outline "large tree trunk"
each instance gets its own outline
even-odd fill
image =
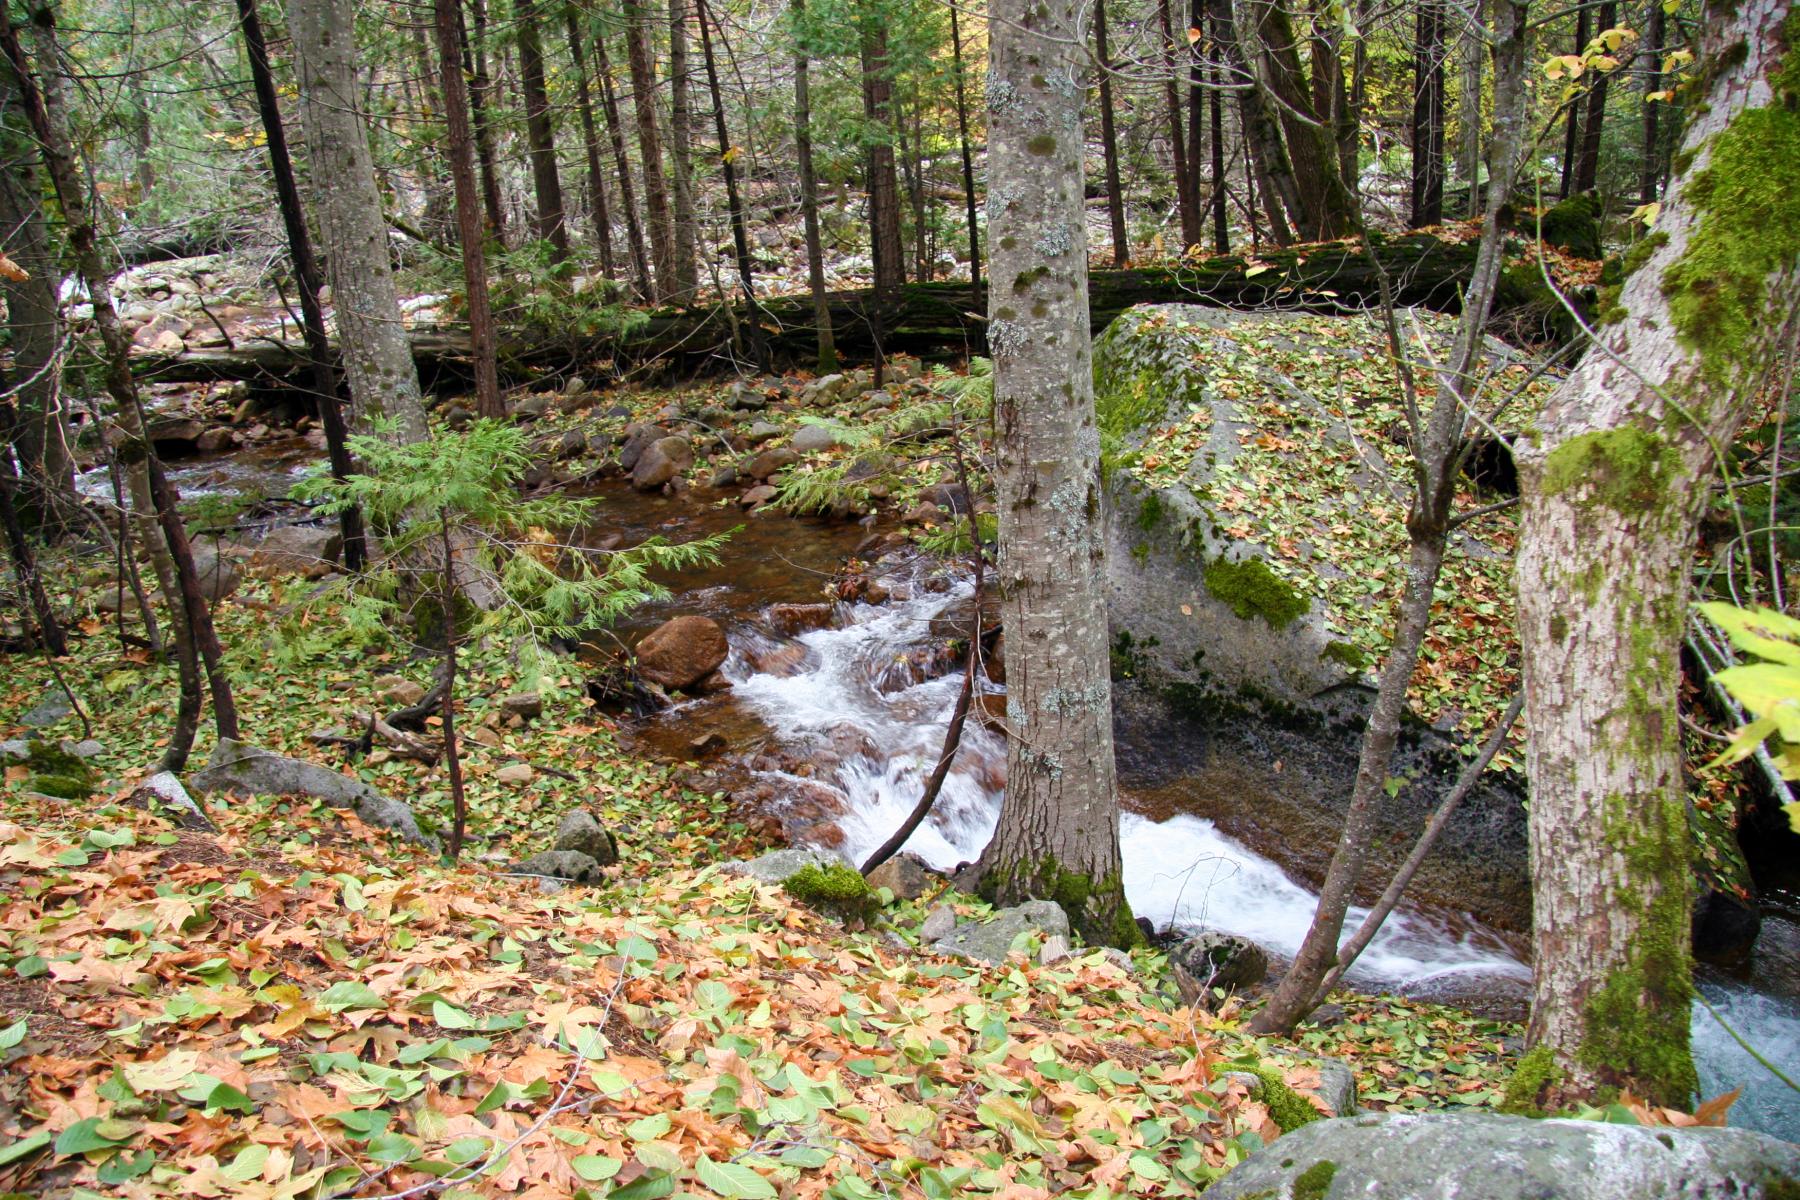
[[[670,53],[669,58],[669,139],[673,209],[675,287],[669,298],[687,304],[696,297],[699,283],[697,252],[698,228],[693,186],[693,126],[692,83],[688,40],[689,0],[669,0]]]
[[[15,443],[21,474],[19,493],[21,519],[48,532],[69,527],[78,517],[72,465],[63,418],[57,352],[61,329],[55,289],[60,270],[48,237],[42,206],[40,176],[30,163],[35,154],[31,133],[19,106],[20,94],[9,63],[0,60],[0,157],[7,165],[0,173],[0,249],[25,275],[0,272],[0,297],[5,300],[13,368],[8,383],[16,389]]]
[[[570,7],[565,14],[565,33],[577,84],[577,101],[582,127],[587,169],[591,224],[600,258],[602,274],[609,279],[616,275],[610,211],[602,166],[599,139],[593,108],[591,84],[586,67],[580,21],[574,8]]]
[[[1198,236],[1200,225],[1197,215],[1196,179],[1199,164],[1189,164],[1184,130],[1179,79],[1185,74],[1180,65],[1188,60],[1189,50],[1185,37],[1177,41],[1170,0],[1158,0],[1158,12],[1163,40],[1164,89],[1173,168],[1178,220],[1184,243],[1191,244],[1190,235]]]
[[[888,76],[887,35],[879,14],[864,12],[860,44],[862,93],[869,141],[865,151],[866,187],[869,199],[869,217],[873,281],[877,293],[885,293],[905,282],[903,242],[901,238],[898,183],[893,143],[892,83]]]
[[[1665,88],[1665,78],[1662,72],[1662,58],[1665,50],[1666,18],[1662,0],[1649,0],[1644,37],[1644,56],[1646,61],[1645,86],[1642,120],[1642,163],[1639,186],[1639,204],[1647,205],[1657,201],[1661,189],[1662,169],[1662,154],[1660,130],[1661,99],[1655,99]]]
[[[826,291],[821,233],[819,223],[817,179],[813,159],[811,127],[809,54],[806,42],[805,0],[791,0],[796,36],[794,66],[795,136],[808,271],[809,291],[813,308],[813,322],[818,338],[817,369],[822,374],[837,370],[837,359],[831,313]]]
[[[1568,105],[1560,181],[1560,197],[1566,199],[1571,193],[1580,142],[1580,116],[1582,108],[1579,97],[1570,101]],[[1577,10],[1577,22],[1573,50],[1573,55],[1582,56],[1590,39],[1591,13],[1587,3],[1582,3]]]
[[[520,0],[516,9],[520,78],[525,107],[527,140],[536,201],[535,230],[537,237],[550,243],[554,257],[558,262],[567,256],[569,245],[546,82],[539,24],[537,0]]]
[[[991,176],[989,222],[994,241],[989,339],[993,361],[1000,546],[995,579],[1006,627],[1026,634],[1008,648],[1008,776],[998,827],[982,858],[983,891],[1000,903],[1041,897],[1061,902],[1075,928],[1091,942],[1130,946],[1141,939],[1124,896],[1118,834],[1099,515],[1101,481],[1087,318],[1087,255],[1083,187],[1080,71],[1083,41],[1078,33],[1076,0],[993,0],[990,23],[989,119]]]
[[[1414,48],[1410,225],[1417,228],[1442,222],[1445,157],[1445,77],[1446,15],[1444,0],[1416,0],[1416,32]]]
[[[1485,0],[1475,0],[1470,27],[1465,31],[1459,102],[1460,136],[1458,146],[1458,173],[1469,191],[1463,215],[1472,216],[1481,211],[1480,180],[1484,44],[1475,32],[1480,28]],[[1651,0],[1660,12],[1661,0]]]
[[[1113,105],[1111,66],[1107,42],[1105,0],[1096,0],[1094,23],[1099,82],[1098,93],[1109,221],[1111,230],[1113,266],[1123,269],[1127,264],[1130,254],[1120,176],[1116,126]]]
[[[465,304],[474,359],[477,412],[484,417],[501,418],[507,413],[498,382],[494,320],[489,299],[479,191],[465,86],[460,67],[463,54],[459,21],[460,0],[434,0],[435,32],[442,77],[445,119],[465,291]]]
[[[1689,895],[1691,874],[1677,702],[1695,531],[1716,465],[1715,448],[1729,444],[1791,336],[1800,289],[1800,222],[1792,199],[1800,181],[1800,128],[1789,0],[1750,0],[1734,6],[1710,4],[1703,20],[1699,77],[1711,85],[1694,107],[1648,259],[1622,285],[1620,313],[1536,422],[1537,436],[1516,446],[1523,500],[1517,579],[1528,721],[1535,983],[1529,1041],[1548,1050],[1564,1077],[1550,1089],[1552,1099],[1587,1097],[1617,1086],[1657,1104],[1685,1105],[1697,1084],[1690,1053]]]
[[[644,185],[646,210],[652,261],[654,265],[652,299],[665,299],[678,291],[674,228],[656,113],[654,66],[649,39],[648,16],[643,0],[629,0],[625,7],[626,25],[625,32]]]
[[[638,293],[645,299],[653,298],[655,291],[628,158],[623,124],[611,77],[611,67],[604,35],[597,35],[594,42],[596,68],[609,140],[615,160],[628,241]]]
[[[1360,227],[1360,211],[1341,173],[1335,130],[1327,113],[1313,111],[1310,85],[1300,62],[1300,40],[1283,0],[1240,0],[1239,36],[1260,88],[1266,92],[1276,108],[1292,176],[1295,203],[1287,204],[1297,232],[1303,240],[1326,240],[1347,235]]]
[[[355,427],[363,433],[384,417],[394,423],[393,436],[404,441],[422,441],[429,435],[418,380],[400,312],[389,255],[388,234],[360,103],[352,0],[297,0],[289,6],[289,25],[295,48],[302,100],[303,128],[311,162],[310,175],[325,253],[344,368],[350,387]]]
[[[354,470],[320,299],[322,280],[297,186],[256,0],[236,0],[240,27],[246,46],[279,207],[287,237],[302,314],[303,335],[311,365],[315,406],[325,433],[331,473],[341,481]],[[361,513],[353,504],[340,515],[344,565],[353,571],[362,569],[366,547]]]

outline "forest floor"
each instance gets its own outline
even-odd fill
[[[1071,1189],[1188,1195],[1283,1129],[1314,1115],[1321,1056],[1349,1062],[1368,1108],[1494,1107],[1519,1030],[1451,1009],[1347,993],[1292,1042],[1249,1038],[1236,1000],[1212,1014],[1182,1004],[1161,954],[1140,949],[1127,972],[1096,953],[1043,965],[1028,951],[993,969],[920,951],[919,924],[937,903],[976,917],[986,906],[943,885],[854,929],[720,867],[768,847],[770,822],[735,805],[696,764],[655,760],[585,696],[575,663],[563,677],[526,681],[499,647],[471,653],[459,720],[486,733],[465,745],[472,842],[459,863],[447,863],[306,799],[208,801],[217,832],[192,828],[134,797],[166,736],[175,690],[172,667],[118,641],[96,604],[108,570],[94,561],[49,566],[65,595],[88,613],[58,670],[89,709],[100,751],[91,797],[62,801],[33,793],[27,766],[9,766],[0,804],[0,1107],[0,1194],[388,1196],[431,1185],[450,1195],[605,1195],[636,1200],[700,1191],[743,1200],[771,1197],[1034,1196]],[[378,749],[350,765],[307,734],[383,703],[395,675],[426,676],[404,645],[355,644],[330,598],[303,604],[314,583],[253,577],[216,607],[250,741],[354,773],[441,830],[449,823],[444,770]],[[618,836],[622,859],[601,885],[553,890],[505,872],[582,806]],[[88,737],[77,714],[30,732],[9,722],[59,688],[41,658],[16,656],[4,688],[5,732],[51,740]],[[730,405],[716,384],[704,397],[635,389],[598,398],[644,416],[681,404]],[[545,697],[537,720],[501,720],[500,699],[530,684]],[[943,468],[920,462],[891,499],[908,506]],[[1250,1065],[1298,1090],[1245,1086]],[[565,419],[547,410],[545,437]]]

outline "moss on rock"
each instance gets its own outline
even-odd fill
[[[1208,592],[1229,607],[1239,619],[1248,620],[1260,617],[1274,630],[1282,630],[1309,610],[1311,602],[1278,576],[1266,563],[1259,559],[1234,561],[1221,557],[1206,566],[1203,577]]]

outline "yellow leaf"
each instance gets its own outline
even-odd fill
[[[734,145],[728,148],[720,158],[725,163],[734,163],[740,155],[740,148]]]
[[[170,1091],[181,1086],[198,1067],[199,1057],[196,1052],[185,1050],[172,1050],[162,1058],[153,1061],[128,1063],[122,1067],[126,1082],[136,1093]]]
[[[23,282],[31,278],[30,273],[16,263],[2,251],[0,251],[0,277],[14,282]]]

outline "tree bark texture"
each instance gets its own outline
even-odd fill
[[[494,319],[489,298],[479,190],[466,90],[460,67],[462,51],[459,14],[460,0],[434,0],[435,32],[441,70],[448,156],[450,160],[465,291],[465,303],[474,362],[476,407],[481,416],[499,419],[506,412],[498,381]]]
[[[565,33],[577,84],[577,105],[581,122],[587,170],[591,224],[600,258],[602,274],[609,279],[615,276],[615,267],[611,217],[601,160],[600,144],[594,113],[591,84],[586,67],[581,24],[573,7],[565,12]]]
[[[1129,945],[1140,939],[1124,896],[1119,847],[1100,531],[1100,443],[1092,393],[1083,176],[1081,39],[1075,0],[994,0],[987,93],[990,141],[989,227],[993,237],[989,337],[994,373],[999,549],[995,577],[1005,625],[1026,635],[1008,649],[1008,776],[998,827],[982,858],[983,891],[1006,904],[1032,897],[1056,900],[1089,942]]]
[[[681,303],[690,302],[698,291],[699,277],[697,253],[698,233],[696,206],[693,191],[693,127],[692,80],[688,27],[690,16],[689,0],[669,0],[669,143],[673,208],[675,281],[671,299]]]
[[[1410,224],[1415,228],[1441,223],[1442,219],[1445,164],[1445,65],[1447,17],[1444,0],[1416,0],[1412,126],[1412,148]]]
[[[966,97],[966,82],[962,43],[956,7],[952,6],[950,12],[955,82],[955,103],[965,203],[971,285],[977,292],[981,286],[982,268],[977,201]]]
[[[245,42],[278,201],[288,242],[302,313],[302,326],[312,372],[315,406],[325,433],[331,473],[341,481],[354,470],[320,298],[322,280],[296,181],[256,0],[237,0],[240,28]],[[344,564],[352,571],[360,570],[365,563],[366,543],[361,512],[351,505],[340,516]]]
[[[324,245],[344,370],[350,386],[355,427],[365,433],[382,417],[395,422],[394,437],[411,443],[429,437],[420,389],[400,311],[390,260],[388,238],[358,89],[353,0],[296,0],[288,9],[302,96],[303,129],[310,157],[314,204]]]
[[[524,98],[528,149],[536,202],[534,227],[537,237],[550,243],[554,259],[560,261],[568,255],[569,244],[546,80],[537,0],[519,0],[516,12],[521,90]]]
[[[662,300],[673,296],[678,289],[674,230],[656,112],[654,66],[649,39],[648,16],[643,0],[632,0],[625,6],[627,50],[645,193],[646,215],[654,273],[652,299]]]
[[[1580,148],[1574,176],[1573,191],[1578,194],[1595,190],[1598,180],[1598,172],[1611,72],[1597,72],[1587,95]],[[1609,0],[1598,9],[1598,33],[1604,33],[1615,25],[1617,14],[1616,0]]]
[[[805,0],[791,0],[796,36],[794,66],[795,136],[810,295],[818,349],[816,360],[817,369],[822,375],[836,370],[837,360],[831,311],[826,292],[822,241],[819,221],[817,181],[812,148],[810,92],[810,58],[805,41]]]
[[[1689,847],[1676,701],[1695,532],[1720,446],[1729,443],[1790,334],[1800,290],[1800,89],[1788,0],[1752,0],[1734,7],[1710,5],[1702,20],[1699,76],[1711,84],[1694,108],[1646,261],[1627,278],[1595,346],[1554,396],[1531,438],[1516,446],[1523,501],[1516,574],[1528,717],[1535,980],[1530,1042],[1549,1049],[1563,1075],[1551,1098],[1591,1096],[1608,1087],[1625,1088],[1655,1104],[1685,1105],[1696,1085],[1690,1053]]]
[[[496,167],[491,123],[492,103],[492,84],[488,73],[486,45],[486,0],[471,0],[474,15],[472,39],[465,37],[465,67],[469,75],[470,108],[480,174],[487,230],[497,243],[504,247],[506,227],[505,211]]]
[[[905,281],[903,242],[900,227],[899,194],[893,141],[894,119],[886,31],[880,26],[881,14],[864,12],[865,25],[861,33],[861,76],[867,143],[865,153],[873,281],[877,294],[891,291]]]
[[[1110,56],[1108,51],[1105,0],[1096,0],[1094,23],[1096,52],[1099,75],[1098,94],[1109,221],[1111,230],[1113,266],[1122,269],[1127,265],[1130,255],[1123,195],[1120,179],[1118,144],[1113,102]]]
[[[604,36],[597,35],[594,43],[596,68],[609,140],[617,167],[617,175],[629,246],[638,293],[642,298],[651,299],[654,295],[654,285],[627,152],[623,124],[611,77],[611,66]]]

